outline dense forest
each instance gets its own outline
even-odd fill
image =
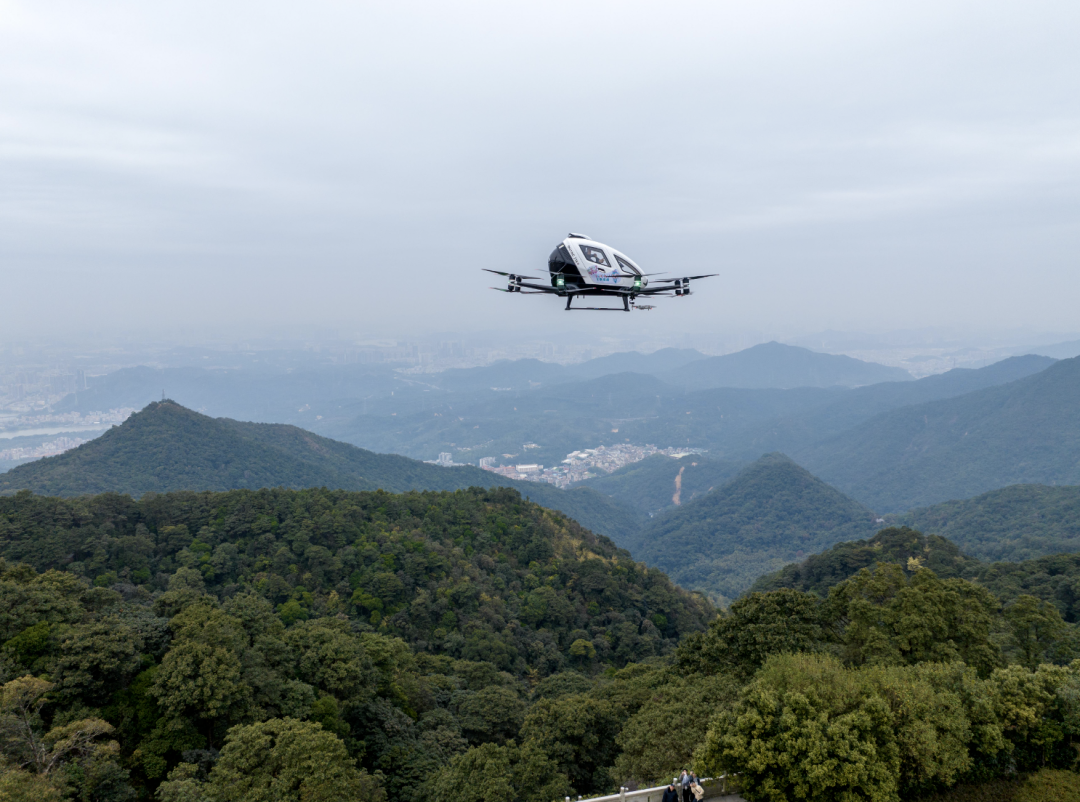
[[[874,514],[780,454],[767,454],[741,471],[731,481],[651,520],[625,544],[640,558],[663,569],[684,587],[701,590],[721,604],[740,596],[760,575],[836,543],[870,535],[874,530]]]
[[[984,562],[964,554],[956,544],[941,536],[927,535],[907,527],[892,527],[881,531],[870,539],[844,543],[758,579],[752,587],[756,592],[788,588],[823,596],[835,585],[862,569],[888,563],[898,565],[909,574],[921,568],[928,568],[942,578],[956,577],[971,580],[988,589],[1004,602],[1010,602],[1022,595],[1029,595],[1054,605],[1064,620],[1071,624],[1080,623],[1080,554],[1058,554],[1017,562]]]
[[[999,789],[1069,787],[1080,740],[1080,664],[1072,626],[1054,604],[1025,592],[1003,598],[952,571],[967,560],[946,542],[904,529],[882,534],[882,546],[907,559],[839,572],[815,594],[784,588],[745,595],[722,614],[568,518],[525,501],[512,489],[408,493],[275,490],[47,498],[24,492],[0,499],[0,794],[3,800],[226,802],[345,799],[378,802],[539,802],[657,782],[684,768],[735,775],[746,799],[893,802],[972,786]],[[919,561],[927,542],[944,557]]]
[[[1051,554],[1080,551],[1080,486],[1012,485],[968,499],[950,501],[908,512],[895,518],[896,523],[947,537],[971,556],[984,560],[1021,561]]]
[[[21,493],[0,500],[0,547],[4,562],[0,633],[5,713],[25,723],[7,743],[9,759],[29,770],[23,780],[95,800],[147,796],[168,776],[181,785],[201,782],[213,762],[213,782],[251,755],[235,743],[277,741],[293,746],[341,741],[335,770],[365,798],[416,799],[436,768],[471,746],[498,749],[561,790],[608,788],[608,768],[619,756],[614,742],[559,758],[565,740],[551,729],[593,722],[579,738],[594,739],[593,724],[613,734],[668,677],[661,666],[648,663],[671,653],[681,636],[704,629],[713,612],[708,603],[673,586],[668,579],[565,517],[522,500],[516,490],[470,490],[453,493],[356,493],[326,490],[151,494],[137,500],[114,494],[68,500]],[[610,686],[606,696],[577,699],[599,676]],[[54,743],[66,726],[79,746],[65,752]],[[570,707],[581,709],[565,726],[560,719]]]

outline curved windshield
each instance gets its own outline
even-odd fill
[[[615,258],[619,266],[625,271],[636,275],[640,275],[639,269],[633,265],[627,260],[616,254]]]
[[[594,264],[610,268],[610,264],[605,253],[602,249],[593,246],[585,245],[580,245],[581,250],[586,260]]]

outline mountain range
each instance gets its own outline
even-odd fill
[[[63,454],[24,464],[0,475],[0,495],[27,489],[42,495],[69,496],[116,492],[135,496],[186,490],[214,491],[270,487],[298,488],[321,487],[349,490],[453,490],[472,487],[510,486],[541,505],[563,512],[595,532],[622,537],[639,526],[634,515],[590,487],[562,491],[548,484],[514,481],[472,466],[442,467],[392,454],[378,454],[319,436],[290,425],[250,423],[210,418],[169,401],[154,402],[96,439]]]
[[[951,499],[966,498],[1012,484],[1080,484],[1080,357],[1062,360],[1031,376],[955,397],[902,407],[877,415],[834,436],[793,452],[793,456],[817,475],[879,512],[898,512]]]
[[[310,421],[318,433],[294,426],[211,418],[169,402],[157,402],[97,440],[62,456],[33,462],[0,475],[0,493],[26,488],[42,493],[69,495],[114,491],[136,495],[175,490],[322,486],[354,490],[456,489],[475,485],[514,485],[535,501],[566,513],[683,582],[723,600],[743,591],[758,574],[838,542],[867,536],[879,516],[950,537],[977,558],[1035,558],[1079,545],[1072,484],[1080,483],[1080,358],[1014,357],[978,370],[960,369],[918,380],[884,381],[857,387],[714,387],[692,391],[673,385],[672,375],[713,370],[711,381],[735,382],[740,369],[779,382],[778,364],[818,370],[818,384],[877,371],[793,347],[767,344],[719,359],[676,348],[650,355],[618,354],[573,367],[526,360],[438,374],[396,373],[380,367],[356,366],[312,380],[249,372],[247,390],[276,386],[281,397],[266,404],[298,403],[307,391],[324,399],[324,419]],[[706,452],[677,460],[657,456],[565,492],[544,484],[511,481],[474,467],[442,468],[382,450],[416,455],[448,450],[460,461],[495,455],[497,461],[557,463],[569,450],[626,442],[694,446]],[[109,376],[96,391],[155,381],[163,374],[138,369]],[[209,388],[242,383],[237,376],[183,368]],[[366,401],[354,399],[365,383],[382,388]],[[336,412],[330,413],[333,393],[341,393]]]

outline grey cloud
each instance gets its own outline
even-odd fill
[[[704,329],[713,326],[841,328],[994,323],[1070,328],[1080,279],[1072,257],[1080,243],[1080,104],[1072,88],[1080,63],[1072,36],[1080,13],[1074,3],[915,2],[883,8],[852,2],[721,4],[547,3],[251,4],[7,3],[0,6],[0,266],[6,289],[0,336],[114,316],[140,326],[163,320],[333,322],[398,333],[437,321],[442,328],[560,326],[585,333],[608,327],[632,337],[634,325]],[[663,305],[646,324],[560,316],[556,303],[491,294],[479,267],[542,269],[548,250],[571,227],[612,242],[652,269],[717,268],[723,277],[677,310]]]

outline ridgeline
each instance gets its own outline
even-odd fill
[[[565,492],[547,484],[513,481],[472,466],[445,468],[394,454],[379,454],[319,436],[291,425],[248,423],[205,416],[168,400],[152,403],[100,437],[66,453],[25,464],[0,475],[0,495],[27,489],[39,494],[68,497],[101,493],[125,493],[138,498],[147,493],[240,489],[325,487],[348,490],[455,490],[470,487],[509,486],[548,508],[562,511],[593,531],[621,539],[638,528],[636,517],[589,487]]]

